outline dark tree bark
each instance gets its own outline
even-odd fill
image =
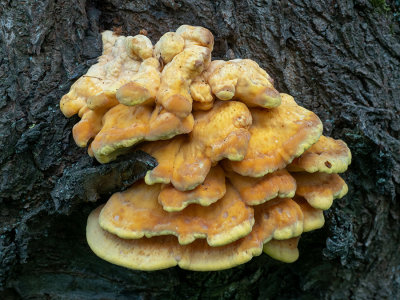
[[[400,297],[400,140],[400,37],[399,22],[395,18],[399,8],[394,1],[385,5],[380,1],[355,0],[227,1],[186,0],[134,1],[115,0],[97,1],[71,0],[15,1],[0,0],[0,299],[138,299],[157,298],[274,299],[278,298],[373,299],[395,299]],[[143,153],[103,167],[87,157],[86,150],[77,148],[71,137],[71,129],[77,118],[65,119],[59,109],[59,100],[75,80],[82,75],[101,53],[100,31],[120,26],[124,34],[134,35],[144,28],[154,42],[165,32],[174,30],[181,24],[200,25],[210,29],[215,36],[214,58],[230,59],[234,57],[253,58],[275,78],[278,90],[293,95],[300,104],[316,112],[324,123],[324,134],[347,141],[353,153],[353,163],[344,177],[349,184],[350,192],[343,200],[338,200],[326,214],[326,224],[323,230],[304,235],[300,242],[300,260],[290,265],[277,262],[263,255],[242,266],[220,272],[190,272],[175,268],[154,272],[138,272],[112,265],[96,257],[90,250],[85,241],[86,218],[91,209],[105,201],[113,190],[122,189],[154,165],[154,161]]]

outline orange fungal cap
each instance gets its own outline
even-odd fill
[[[100,226],[107,231],[126,239],[138,239],[144,236],[149,237],[161,235],[173,235],[177,236],[180,244],[188,244],[199,238],[206,238],[209,245],[214,246],[219,246],[227,244],[249,234],[254,223],[253,209],[245,205],[237,192],[228,184],[226,188],[226,194],[217,202],[207,207],[196,205],[191,205],[179,212],[166,212],[158,202],[159,195],[161,188],[161,184],[149,186],[140,181],[124,192],[114,194],[103,208],[99,218]]]
[[[235,188],[236,188],[247,205],[258,205],[277,197],[284,198],[290,198],[294,196],[296,189],[296,182],[292,176],[284,169],[282,169],[258,178],[242,176],[233,172],[226,172],[227,177]]]
[[[329,137],[321,136],[317,142],[313,145],[299,157],[292,162],[287,168],[291,172],[305,171],[311,173],[317,172],[334,173],[341,173],[346,171],[351,162],[352,157],[350,150],[347,146],[346,143],[341,140],[336,140]]]
[[[151,107],[142,105],[134,106],[127,106],[119,104],[108,111],[103,118],[103,126],[92,142],[92,150],[97,160],[101,163],[106,163],[114,159],[119,155],[124,153],[131,149],[136,144],[145,140],[152,140],[169,139],[176,135],[190,132],[193,127],[193,116],[191,115],[184,119],[180,119],[157,106],[153,110]]]
[[[264,70],[259,67],[257,63],[249,59],[237,59],[226,62],[222,61],[213,62],[212,70],[207,72],[207,80],[213,92],[219,100],[229,100],[234,99],[242,101],[250,107],[258,107],[271,108],[279,106],[281,102],[281,97],[278,91],[274,88],[272,79]]]
[[[226,167],[244,176],[259,177],[285,167],[295,158],[299,156],[314,143],[318,140],[322,132],[322,123],[316,114],[298,105],[290,95],[282,94],[282,104],[278,107],[271,109],[252,109],[251,112],[253,118],[253,122],[250,131],[251,136],[247,153],[243,160],[234,162],[226,161],[224,163]]]
[[[220,199],[225,195],[226,191],[224,171],[218,165],[211,168],[203,183],[192,190],[183,192],[176,189],[170,184],[162,186],[158,199],[159,203],[163,206],[163,209],[170,212],[183,210],[187,206],[192,203],[198,204],[204,206],[208,206]]]
[[[314,173],[299,172],[291,174],[295,178],[297,185],[296,195],[300,196],[305,198],[310,205],[315,208],[325,210],[329,209],[332,204],[334,199],[341,198],[346,195],[348,190],[348,186],[340,176],[336,174],[319,173],[319,172]]]
[[[275,202],[268,202],[259,206],[255,206],[255,223],[250,234],[236,241],[226,245],[217,247],[210,247],[205,240],[197,240],[187,245],[180,245],[174,236],[160,236],[148,238],[132,239],[123,239],[102,229],[99,224],[99,216],[102,206],[96,209],[89,215],[86,232],[88,244],[94,253],[103,259],[115,264],[132,269],[149,271],[163,269],[178,265],[184,269],[198,271],[213,271],[231,268],[247,262],[262,253],[264,243],[279,237],[288,239],[301,234],[303,215],[297,204],[291,199]],[[286,210],[286,217],[282,221],[277,221]]]

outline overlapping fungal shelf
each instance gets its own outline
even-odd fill
[[[145,35],[119,36],[109,31],[103,32],[103,53],[98,62],[72,86],[70,92],[61,98],[60,107],[66,118],[78,113],[81,120],[73,127],[73,136],[77,145],[88,148],[88,153],[101,163],[107,163],[134,149],[142,149],[157,159],[158,165],[127,190],[113,195],[106,204],[93,211],[88,218],[87,240],[92,250],[100,257],[112,263],[133,269],[156,270],[178,265],[182,268],[200,271],[227,269],[246,262],[264,252],[273,258],[285,262],[293,262],[300,256],[297,247],[301,234],[322,227],[324,223],[323,210],[329,209],[334,199],[343,197],[347,192],[347,185],[337,173],[344,172],[351,161],[351,152],[343,141],[322,136],[322,123],[316,114],[298,105],[291,95],[280,93],[274,88],[272,78],[251,59],[238,59],[227,61],[210,59],[214,42],[212,33],[205,28],[183,25],[174,32],[165,33],[155,45]]]

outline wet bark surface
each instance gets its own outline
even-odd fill
[[[395,2],[379,7],[376,1],[357,0],[329,1],[294,0],[290,1],[218,1],[192,0],[128,1],[119,0],[91,1],[78,0],[16,1],[0,0],[0,299],[7,299],[197,299],[204,298],[227,299],[314,299],[394,299],[400,297],[400,107],[400,37],[399,22],[394,16],[398,8]],[[85,241],[86,218],[91,209],[104,202],[112,191],[123,189],[156,163],[149,156],[140,153],[103,167],[87,157],[86,150],[78,148],[72,140],[71,129],[77,118],[66,119],[59,110],[59,100],[75,80],[85,73],[101,53],[100,31],[120,27],[123,34],[134,35],[144,28],[154,43],[164,32],[175,30],[181,24],[201,25],[210,29],[215,37],[214,58],[230,59],[237,57],[255,59],[275,80],[278,90],[293,95],[298,103],[316,112],[324,123],[324,134],[345,140],[352,150],[353,163],[344,177],[349,185],[349,193],[325,213],[326,224],[323,229],[304,235],[300,242],[300,260],[290,265],[276,262],[264,255],[234,269],[218,272],[192,272],[175,268],[154,272],[143,272],[128,270],[103,261],[91,252]]]

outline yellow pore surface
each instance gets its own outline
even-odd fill
[[[297,260],[299,256],[299,251],[297,247],[300,237],[296,237],[291,239],[281,240],[277,240],[273,239],[264,245],[263,251],[268,255],[273,258],[282,262],[291,263]]]
[[[296,196],[293,200],[299,205],[302,211],[304,216],[303,223],[303,232],[307,232],[318,229],[323,227],[325,221],[323,213],[323,210],[312,207],[304,198]]]

